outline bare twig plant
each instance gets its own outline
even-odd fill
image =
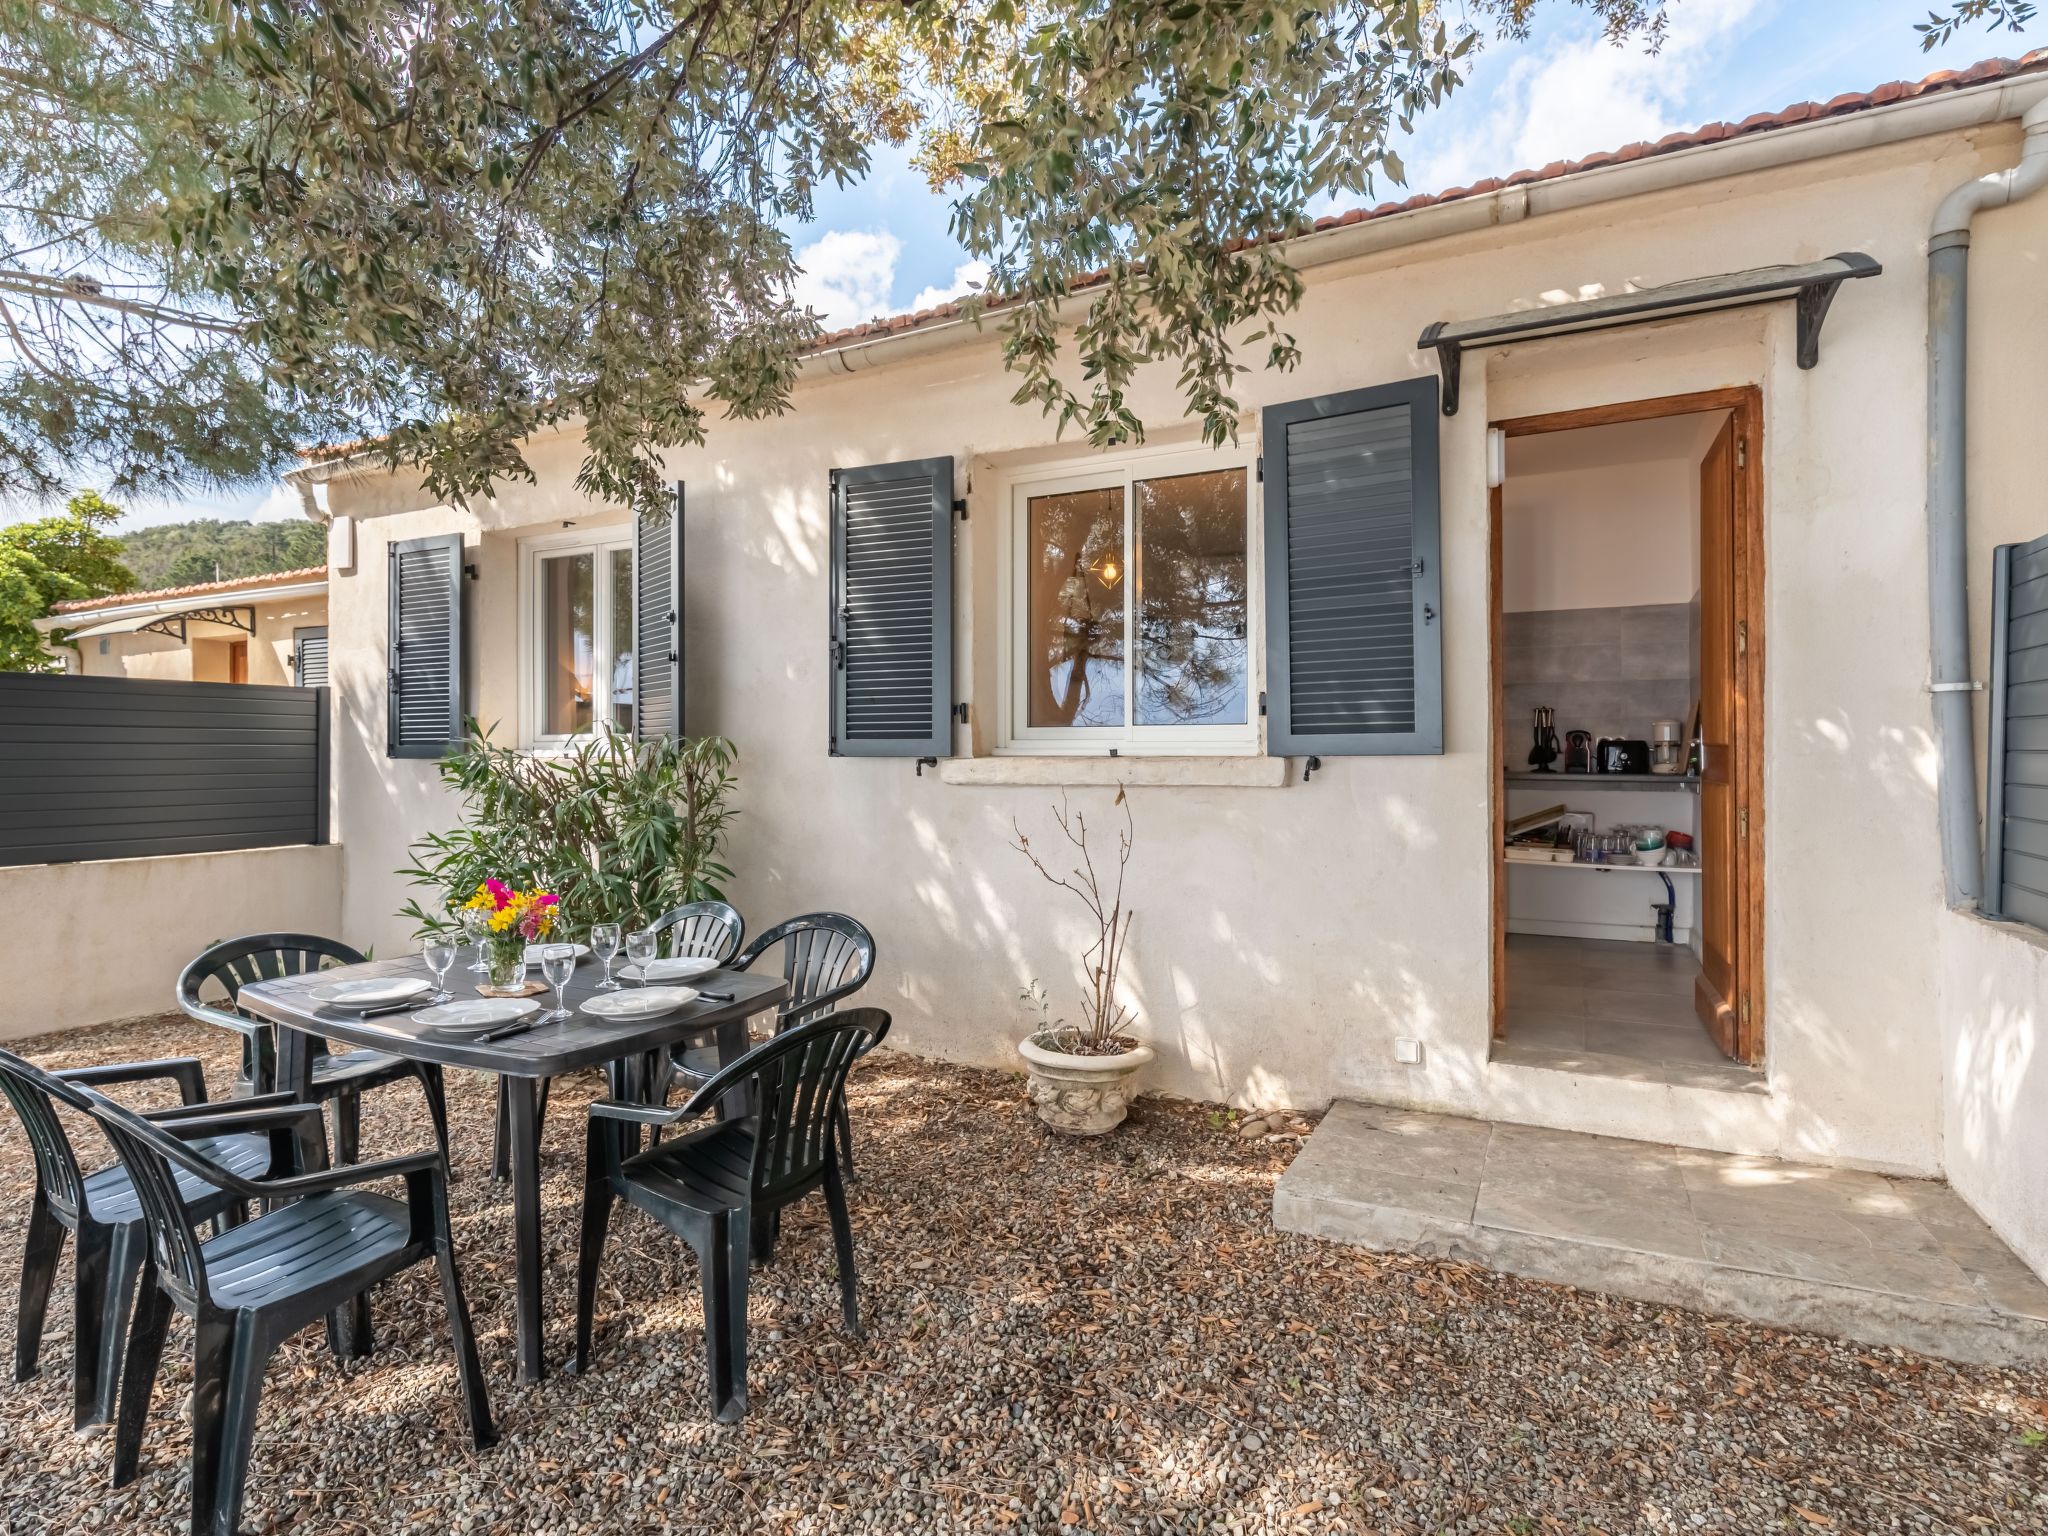
[[[1090,848],[1085,813],[1071,809],[1064,794],[1054,812],[1055,824],[1078,855],[1078,863],[1064,875],[1055,874],[1032,848],[1028,837],[1014,820],[1015,846],[1046,881],[1075,895],[1087,909],[1097,926],[1096,938],[1080,955],[1086,978],[1084,1021],[1078,1026],[1060,1025],[1040,1032],[1039,1045],[1083,1055],[1116,1055],[1135,1044],[1128,1030],[1134,1019],[1133,1010],[1117,1000],[1117,983],[1133,916],[1123,903],[1124,878],[1133,848],[1134,824],[1126,792],[1120,785],[1113,804],[1123,807],[1125,822],[1119,832],[1114,884],[1106,893]]]

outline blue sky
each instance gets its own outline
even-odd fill
[[[1435,190],[1698,126],[1950,68],[2048,43],[2048,22],[2024,36],[1972,31],[1933,54],[1922,54],[1912,23],[1925,17],[1929,0],[1673,0],[1670,37],[1660,57],[1605,44],[1587,15],[1562,0],[1552,0],[1527,43],[1486,46],[1470,69],[1468,84],[1399,147],[1409,174],[1408,191]],[[947,232],[947,207],[901,154],[881,156],[863,184],[819,197],[816,224],[797,236],[806,276],[800,292],[835,326],[920,307],[956,293],[973,274]],[[136,504],[132,526],[195,516],[267,517],[296,515],[295,501],[261,487],[179,503]]]

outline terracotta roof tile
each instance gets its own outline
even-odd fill
[[[1500,188],[1553,180],[1609,165],[1648,158],[1796,125],[1816,118],[1849,114],[1920,96],[2048,71],[2048,49],[2037,49],[2019,58],[1990,58],[1961,71],[1936,71],[1917,81],[1892,81],[1863,92],[1845,92],[1822,104],[1799,101],[1773,112],[1757,112],[1733,124],[1720,122],[1572,160],[1556,160],[1536,170],[1524,169],[1432,194],[1425,193],[1323,217],[1295,234],[1319,232],[1494,192]],[[819,335],[808,350],[826,351],[880,335],[900,334],[929,323],[957,319],[964,313],[960,302],[947,302],[913,313],[876,318]],[[304,450],[301,457],[316,461],[341,457],[372,445],[359,442]],[[1108,274],[1100,270],[1078,278],[1071,286],[1076,292],[1101,284]],[[984,308],[997,309],[1004,301],[992,298]]]
[[[258,593],[269,587],[325,578],[327,574],[325,565],[263,574],[255,576],[175,587],[120,593],[92,599],[61,602],[52,605],[51,613],[81,612],[136,603],[197,596]]]

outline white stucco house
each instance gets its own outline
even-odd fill
[[[339,933],[389,951],[409,942],[398,869],[409,841],[455,816],[432,762],[466,713],[541,751],[596,722],[731,737],[744,781],[730,895],[756,925],[817,908],[852,912],[876,933],[882,960],[870,990],[908,1049],[977,1063],[1012,1063],[1029,979],[1068,993],[1080,929],[1008,844],[1063,792],[1092,808],[1126,785],[1137,825],[1129,997],[1157,1054],[1152,1089],[1245,1105],[1369,1102],[1948,1178],[2036,1268],[2048,1269],[2048,942],[2035,926],[1980,915],[1990,679],[2013,684],[2002,760],[1988,764],[2013,827],[1991,904],[2023,917],[2034,899],[2027,635],[2037,555],[2012,570],[2006,629],[1993,636],[1993,550],[2048,534],[2038,440],[2048,413],[2048,192],[2048,54],[2033,54],[1325,220],[1287,247],[1307,279],[1298,370],[1249,375],[1237,444],[1214,451],[1181,423],[1170,368],[1144,384],[1145,443],[1099,454],[1012,403],[997,332],[942,308],[825,337],[779,420],[717,423],[705,447],[671,456],[679,518],[644,528],[577,493],[574,431],[527,445],[538,481],[458,509],[362,454],[316,453],[292,477],[332,531],[329,582]],[[1503,846],[1562,807],[1604,862]],[[1550,710],[1561,759],[1536,773],[1537,710]],[[1634,863],[1645,836],[1677,854]]]
[[[326,570],[314,567],[58,603],[34,626],[50,640],[49,650],[73,675],[197,682],[324,686],[326,677]]]

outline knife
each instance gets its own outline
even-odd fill
[[[408,1012],[427,1006],[421,999],[415,998],[408,1001],[364,1010],[353,1016],[362,1019],[371,1019],[395,1013]]]
[[[534,1027],[540,1020],[538,1016],[528,1016],[476,1037],[478,1043],[495,1042],[526,1031]]]

